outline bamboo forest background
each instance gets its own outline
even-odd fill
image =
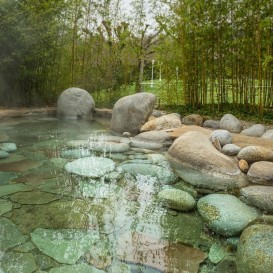
[[[86,89],[94,98],[98,106],[112,106],[119,97],[144,90],[156,93],[161,108],[176,107],[192,111],[200,109],[211,111],[231,110],[262,115],[273,110],[273,2],[269,0],[171,0],[146,1],[142,0],[131,1],[130,12],[126,12],[128,1],[108,0],[101,1],[95,0],[0,0],[0,106],[17,106],[50,105],[56,102],[58,95],[68,87],[74,86]]]

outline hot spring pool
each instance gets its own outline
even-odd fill
[[[38,272],[63,273],[76,272],[80,273],[91,272],[97,273],[110,272],[114,273],[145,272],[168,272],[173,273],[212,272],[213,264],[205,259],[212,245],[222,244],[222,238],[210,233],[196,211],[183,213],[163,207],[157,198],[157,193],[164,188],[168,188],[167,169],[161,173],[151,169],[152,176],[147,175],[147,167],[154,166],[165,167],[164,151],[150,151],[146,149],[133,148],[126,152],[120,153],[87,151],[80,145],[72,147],[67,144],[74,140],[86,141],[90,137],[98,139],[95,145],[100,145],[99,139],[106,137],[110,120],[82,121],[59,121],[53,118],[31,117],[33,118],[13,118],[0,120],[0,140],[4,142],[15,143],[18,149],[10,153],[8,157],[0,160],[0,273],[25,273]],[[114,170],[101,177],[88,177],[69,173],[66,169],[67,164],[80,158],[93,156],[112,159],[115,165]],[[173,186],[191,191],[194,196],[198,194],[195,190],[189,187],[182,181],[177,180]],[[134,171],[127,172],[120,169],[127,164],[134,164]],[[135,166],[145,166],[139,173]]]

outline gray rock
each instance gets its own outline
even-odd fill
[[[220,129],[220,121],[211,120],[207,120],[203,123],[203,127],[215,129]]]
[[[70,264],[71,265],[76,263],[81,256],[93,246],[93,244],[99,240],[99,235],[97,231],[85,230],[72,230],[66,229],[62,230],[55,230],[38,228],[31,233],[31,238],[33,243],[38,247],[40,251],[51,257],[60,263]]]
[[[142,126],[140,131],[142,132],[149,131],[157,131],[164,130],[168,129],[181,127],[182,124],[181,123],[180,117],[178,114],[174,113],[166,115],[153,119],[147,122]]]
[[[241,122],[234,116],[230,114],[225,114],[220,121],[220,128],[228,131],[234,133],[240,133],[242,131],[243,127]]]
[[[67,147],[72,149],[87,148],[89,146],[89,142],[86,140],[71,140],[67,142],[66,145]]]
[[[241,172],[237,165],[236,161],[223,154],[216,150],[207,136],[199,132],[187,132],[175,140],[171,147],[170,147],[166,156],[180,177],[185,181],[193,185],[204,188],[215,189],[227,189],[243,187],[247,185],[246,177]]]
[[[214,139],[218,139],[221,145],[222,146],[223,146],[227,144],[231,144],[232,140],[232,136],[230,132],[226,130],[216,130],[212,132],[210,136],[210,139],[212,142],[216,140]]]
[[[241,189],[240,192],[241,196],[240,199],[248,204],[252,206],[258,207],[259,209],[264,210],[272,214],[273,210],[273,187],[269,186],[249,186],[251,187],[246,187]]]
[[[0,159],[4,159],[8,157],[9,155],[9,153],[3,150],[0,150]]]
[[[227,256],[218,264],[217,265],[214,269],[213,273],[237,273],[236,263],[236,259],[232,256]]]
[[[260,161],[273,161],[273,151],[270,149],[260,146],[248,146],[242,149],[241,149],[237,156],[239,160],[243,159],[249,163]]]
[[[163,144],[161,143],[147,141],[143,141],[132,139],[131,144],[130,142],[131,147],[135,148],[146,149],[153,150],[157,150],[163,148]]]
[[[259,184],[273,186],[273,162],[261,161],[253,163],[247,173],[247,176],[250,182],[251,181],[252,183]]]
[[[161,201],[163,205],[169,208],[181,211],[189,211],[195,208],[196,202],[194,198],[188,193],[184,191],[177,189],[172,188],[174,189],[166,189],[159,192],[158,195],[159,200]]]
[[[68,119],[76,119],[80,118],[87,119],[92,119],[93,117],[93,113],[95,110],[95,103],[91,95],[85,90],[78,88],[73,87],[68,89],[67,89],[61,93],[58,99],[57,104],[57,115],[60,117]]]
[[[241,134],[248,135],[246,136],[260,137],[265,133],[266,129],[262,124],[256,124],[254,125],[249,128],[245,129],[242,132],[241,130]]]
[[[60,155],[62,158],[71,159],[76,159],[80,158],[89,157],[91,156],[91,153],[89,149],[68,149],[66,150],[62,150]]]
[[[203,125],[203,121],[204,121],[203,117],[197,114],[192,114],[187,116],[182,119],[182,123],[186,125],[192,125],[201,126]]]
[[[128,143],[124,143],[108,141],[102,141],[98,142],[89,142],[89,149],[92,151],[103,153],[122,153],[126,152],[130,150],[130,146]]]
[[[115,168],[115,164],[113,160],[107,158],[99,157],[85,157],[87,158],[82,158],[69,163],[65,165],[65,169],[70,173],[76,174],[84,177],[97,178],[102,177],[109,172],[113,171]]]
[[[273,129],[269,129],[271,130],[267,130],[261,137],[262,138],[269,139],[273,140]]]
[[[0,171],[0,186],[3,185],[7,184],[14,179],[18,178],[17,173],[13,172],[4,172]]]
[[[8,153],[13,152],[17,150],[17,147],[15,143],[0,143],[0,150],[2,150],[8,152]]]
[[[238,234],[247,227],[249,223],[257,218],[261,213],[256,209],[249,206],[245,204],[235,196],[224,194],[211,194],[199,199],[197,205],[198,211],[208,224],[211,229],[220,234],[226,236],[233,236]]]
[[[237,265],[238,273],[267,273],[272,272],[273,266],[273,243],[272,245],[273,237],[273,226],[267,225],[253,225],[245,229],[240,238],[237,254]]]
[[[148,119],[152,112],[156,102],[156,98],[154,94],[144,92],[124,97],[118,100],[114,106],[111,122],[110,129],[113,133],[121,134],[124,132],[129,132],[133,135],[139,133],[141,127]]]
[[[222,149],[222,153],[229,156],[236,156],[239,152],[241,149],[240,147],[234,144],[227,144],[223,146]]]
[[[218,244],[213,244],[210,249],[209,252],[209,258],[212,263],[217,264],[222,261],[225,257],[226,256],[228,255],[226,247],[222,245]]]

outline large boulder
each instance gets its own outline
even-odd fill
[[[273,212],[273,187],[269,186],[249,186],[251,187],[246,187],[241,189],[240,192],[241,196],[240,199],[249,204],[271,213]]]
[[[244,230],[240,238],[237,253],[237,267],[238,273],[267,273],[272,272],[273,266],[273,226],[258,224],[260,225],[253,225]]]
[[[121,134],[124,132],[129,132],[134,135],[140,132],[141,127],[148,119],[152,112],[156,102],[156,98],[154,94],[144,92],[124,97],[118,100],[114,106],[111,122],[110,129],[113,133]]]
[[[227,189],[243,187],[247,185],[246,177],[241,172],[237,165],[236,161],[221,153],[215,148],[209,139],[209,137],[199,132],[187,132],[174,141],[171,147],[170,147],[166,156],[180,177],[187,182],[200,187],[212,189]]]
[[[256,124],[254,125],[249,128],[245,129],[242,132],[241,130],[241,134],[248,135],[246,136],[260,137],[265,133],[266,129],[262,124]]]
[[[91,95],[85,90],[79,88],[71,87],[73,88],[69,88],[62,92],[58,99],[57,104],[57,115],[62,118],[71,119],[76,119],[80,118],[87,119],[92,119],[93,117],[93,113],[95,110],[95,103]]]
[[[155,130],[158,131],[168,129],[181,127],[182,124],[181,123],[180,116],[177,114],[173,113],[171,114],[165,115],[151,120],[147,122],[142,126],[140,131],[142,132]]]
[[[224,194],[211,194],[199,199],[197,205],[198,211],[200,214],[208,224],[211,229],[220,234],[226,236],[233,236],[237,235],[246,228],[248,224],[256,219],[261,213],[256,209],[247,205],[240,200],[236,197],[232,195]]]
[[[273,186],[273,162],[264,161],[261,161],[253,163],[248,171],[247,176],[250,182],[257,184]]]
[[[260,161],[273,161],[273,151],[270,149],[260,146],[248,146],[242,149],[241,149],[237,156],[239,160],[243,159],[247,161],[249,163]]]
[[[240,133],[242,131],[243,127],[241,122],[234,116],[230,114],[225,114],[220,121],[220,128],[223,129],[230,131],[228,132],[236,133]]]

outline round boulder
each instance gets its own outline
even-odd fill
[[[272,272],[273,266],[273,226],[268,225],[256,224],[258,225],[253,225],[244,230],[240,238],[237,253],[237,267],[238,273],[267,273]]]
[[[248,135],[246,136],[260,137],[264,134],[266,130],[264,126],[261,124],[256,124],[254,125],[249,128],[242,131],[241,130],[241,134]]]
[[[247,205],[235,196],[226,194],[210,194],[198,200],[197,207],[200,214],[208,224],[211,229],[220,234],[226,236],[233,236],[237,235],[246,228],[248,224],[254,220],[261,214],[258,210]]]
[[[243,159],[247,161],[249,163],[260,161],[273,161],[273,151],[270,149],[260,146],[248,146],[242,149],[241,149],[237,156],[239,160]]]
[[[204,188],[215,189],[230,189],[243,187],[247,185],[247,181],[245,175],[241,173],[240,169],[239,169],[235,160],[219,152],[213,145],[209,139],[209,137],[199,132],[190,131],[177,138],[169,149],[166,156],[175,170],[182,179],[190,184]]]
[[[181,127],[182,124],[181,123],[180,117],[178,114],[172,113],[173,114],[166,115],[150,120],[147,122],[142,126],[140,131],[142,132],[149,131],[158,131],[168,129]]]
[[[213,142],[216,140],[214,139],[218,139],[222,147],[223,146],[227,144],[231,144],[232,140],[232,136],[230,132],[226,130],[215,130],[211,133],[210,138],[210,140]]]
[[[241,132],[243,127],[241,122],[234,116],[230,114],[225,114],[220,121],[220,129],[224,129],[229,131],[230,132],[235,133],[239,133]]]
[[[204,118],[201,116],[197,114],[192,114],[187,116],[182,119],[182,123],[186,125],[191,125],[202,126],[203,124]]]
[[[5,151],[1,150],[0,151],[0,159],[4,159],[8,157],[9,155],[9,153]]]
[[[93,113],[95,110],[95,103],[91,95],[85,90],[78,88],[72,87],[62,92],[58,99],[57,104],[57,115],[62,118],[71,119],[76,119],[80,118],[85,119],[92,119],[93,115]]]
[[[252,164],[247,174],[249,181],[256,184],[267,185],[273,186],[273,162],[264,161],[260,161]]]
[[[159,200],[163,203],[163,205],[169,208],[181,211],[189,211],[195,208],[196,202],[194,198],[187,192],[177,189],[166,189],[159,192],[158,195]]]
[[[249,186],[251,187],[246,187],[241,189],[240,192],[241,196],[240,199],[246,203],[250,205],[254,206],[271,213],[273,212],[273,187],[269,186]]]
[[[270,139],[273,140],[273,129],[269,129],[271,130],[267,130],[261,137],[266,139]]]
[[[17,147],[15,143],[1,143],[0,145],[0,149],[9,153],[11,152],[15,152],[17,149]]]
[[[207,120],[203,123],[203,127],[214,129],[220,129],[220,121],[211,120]]]
[[[133,135],[138,134],[142,125],[147,121],[152,112],[156,102],[156,98],[154,94],[143,92],[134,95],[126,96],[118,100],[114,106],[113,111],[110,128],[111,131],[118,134],[122,134],[124,132],[129,132]]]

